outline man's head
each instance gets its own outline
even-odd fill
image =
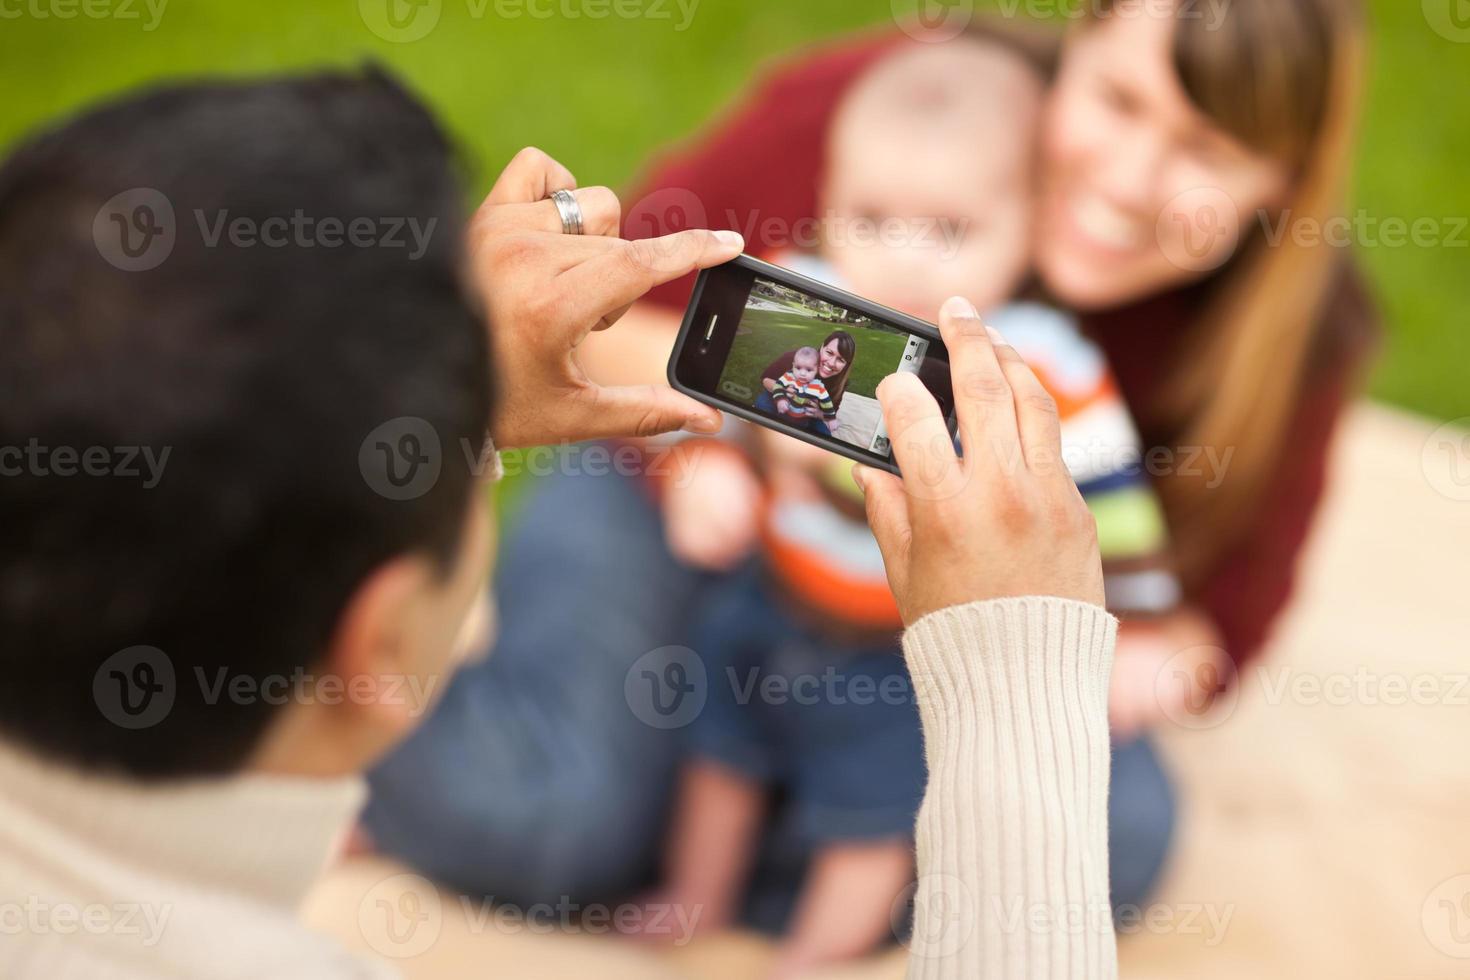
[[[491,532],[476,478],[494,399],[486,329],[460,278],[462,201],[446,140],[426,111],[390,80],[372,71],[242,85],[199,85],[154,92],[93,111],[18,148],[0,171],[0,564],[0,736],[55,759],[152,778],[257,768],[326,773],[355,769],[403,735],[449,667],[454,640],[485,576]]]
[[[793,359],[792,372],[797,381],[803,384],[807,384],[814,380],[818,372],[819,354],[815,347],[803,347],[796,351]]]
[[[827,168],[821,194],[828,231],[823,250],[853,290],[927,320],[949,296],[963,295],[984,309],[1010,299],[1029,267],[1034,189],[1031,176],[1044,84],[1038,71],[1020,52],[992,39],[964,36],[943,44],[914,43],[883,59],[851,88],[837,111],[828,135]]]

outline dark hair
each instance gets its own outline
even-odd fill
[[[17,149],[0,171],[0,454],[0,594],[0,732],[34,751],[80,765],[150,778],[230,772],[247,759],[277,709],[263,697],[238,698],[216,686],[220,677],[291,678],[317,664],[349,597],[374,568],[398,555],[425,553],[446,573],[454,560],[474,488],[471,460],[483,444],[494,399],[486,329],[461,280],[462,194],[447,140],[427,110],[384,74],[370,70],[243,84],[198,84],[152,91],[93,110]],[[444,449],[438,481],[411,499],[390,499],[359,460],[366,436],[386,423],[431,427]],[[172,669],[172,705],[145,725],[117,715],[103,667],[135,646],[149,647],[147,670]],[[144,469],[140,447],[164,462],[161,473]],[[172,251],[147,254],[172,228]],[[125,653],[118,680],[136,667],[137,655]]]
[[[844,394],[856,354],[856,344],[852,335],[843,330],[833,330],[818,347],[819,352],[834,340],[838,340],[838,352],[845,362],[844,368],[830,384],[826,384],[829,395],[835,404],[840,403]]]

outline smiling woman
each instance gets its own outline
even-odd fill
[[[1158,338],[1181,346],[1177,372],[1151,406],[1181,443],[1234,449],[1231,479],[1209,493],[1188,474],[1174,473],[1160,485],[1173,514],[1185,564],[1197,570],[1218,556],[1239,530],[1251,505],[1272,480],[1314,341],[1324,342],[1344,325],[1321,320],[1340,257],[1331,247],[1266,239],[1267,219],[1283,214],[1324,223],[1342,209],[1359,111],[1364,43],[1361,13],[1355,0],[1235,3],[1223,22],[1126,0],[1106,0],[1069,41],[1057,75],[1043,147],[1046,179],[1037,262],[1043,281],[1061,300],[1083,311],[1108,310],[1213,277],[1212,298],[1197,311],[1187,337]]]

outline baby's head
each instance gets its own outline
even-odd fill
[[[793,357],[792,372],[793,376],[802,384],[808,384],[816,378],[818,372],[819,358],[819,353],[816,348],[807,346],[798,349]]]
[[[884,59],[853,86],[838,109],[830,131],[821,204],[826,226],[824,253],[853,291],[925,319],[932,319],[949,296],[964,295],[983,310],[1011,298],[1029,270],[1033,203],[1032,162],[1044,87],[1042,76],[1023,55],[995,40],[964,37],[941,44],[915,44]]]

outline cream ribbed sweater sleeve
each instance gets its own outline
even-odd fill
[[[903,646],[916,691],[924,727],[929,783],[916,828],[919,873],[909,977],[918,979],[1115,978],[1116,950],[1108,897],[1107,804],[1110,764],[1106,700],[1117,621],[1100,607],[1062,599],[1020,598],[975,603],[943,610],[919,620],[904,635]]]

